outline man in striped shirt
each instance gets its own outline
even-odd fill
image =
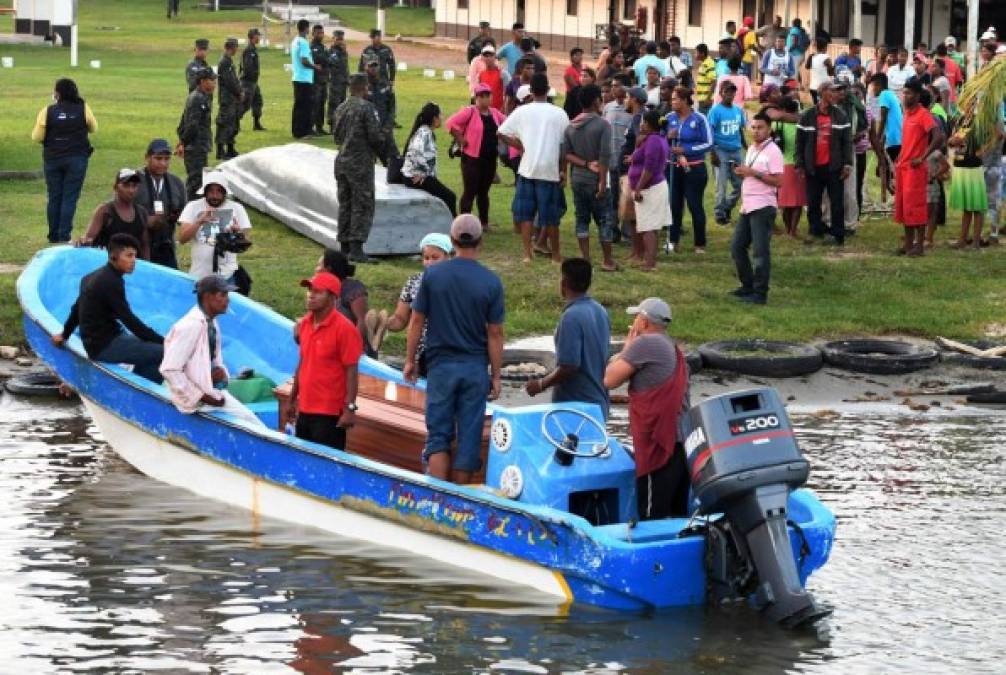
[[[715,60],[710,56],[707,45],[703,43],[695,47],[696,60],[698,64],[698,69],[696,80],[695,96],[701,113],[706,114],[711,109],[713,102],[714,86],[717,80]]]

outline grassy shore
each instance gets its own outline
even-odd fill
[[[892,257],[900,230],[889,221],[869,221],[842,252],[826,251],[780,237],[774,243],[772,291],[768,307],[748,307],[735,304],[725,293],[736,285],[728,248],[730,230],[711,223],[708,253],[702,257],[690,252],[691,237],[684,239],[685,251],[672,257],[660,256],[658,273],[598,274],[592,293],[610,310],[616,333],[627,323],[623,308],[650,294],[669,299],[676,315],[672,333],[692,343],[741,336],[802,340],[843,335],[868,334],[968,337],[985,335],[1006,313],[1002,287],[1006,272],[1006,250],[990,249],[975,253],[952,251],[943,246],[920,260]],[[77,215],[74,236],[80,235],[94,207],[109,198],[113,174],[119,167],[139,165],[148,140],[160,136],[173,140],[186,93],[182,74],[195,36],[212,39],[211,59],[215,64],[224,36],[243,34],[260,19],[257,11],[208,12],[186,8],[179,21],[164,21],[162,0],[91,0],[80,5],[81,68],[70,70],[68,50],[0,46],[0,55],[14,57],[15,69],[0,69],[0,83],[5,111],[0,121],[0,170],[41,168],[41,149],[28,138],[36,113],[49,102],[53,82],[60,76],[74,76],[98,119],[99,131],[92,138],[95,148]],[[520,263],[519,247],[509,226],[512,188],[499,186],[492,191],[492,230],[485,243],[485,262],[502,276],[507,290],[507,336],[551,332],[561,307],[556,268],[544,260],[527,267]],[[0,181],[0,294],[0,344],[23,340],[13,287],[17,271],[45,243],[45,189],[43,181]],[[252,213],[255,245],[242,259],[255,280],[254,297],[291,317],[301,312],[303,297],[295,282],[312,270],[321,248],[267,216]],[[262,53],[266,132],[241,132],[239,150],[288,143],[292,94],[283,51],[271,48]],[[416,110],[427,100],[437,101],[448,114],[466,102],[464,82],[421,79],[422,62],[410,57],[410,71],[399,75],[400,144]],[[414,259],[402,258],[360,269],[360,278],[369,286],[372,306],[392,308],[404,279],[420,266]],[[460,192],[458,162],[446,158],[447,135],[440,132],[442,180]],[[563,220],[563,247],[567,255],[575,252],[571,212]],[[955,223],[941,232],[941,243],[957,233]],[[399,334],[391,339],[390,350],[402,349]],[[101,69],[86,67],[91,60],[101,60]],[[330,138],[311,141],[331,148]],[[350,53],[357,55],[362,45],[354,44]]]

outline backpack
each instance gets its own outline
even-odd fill
[[[800,26],[796,41],[796,49],[802,53],[805,53],[809,50],[811,43],[810,37],[806,30],[801,27]]]

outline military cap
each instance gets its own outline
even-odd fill
[[[238,39],[231,37],[225,40],[224,44],[224,48],[232,48],[230,47],[237,48],[238,46]]]
[[[195,48],[200,49],[209,49],[209,40],[204,38],[200,38],[195,40]]]
[[[345,30],[338,29],[333,31],[333,36],[339,38],[343,38],[345,34]]]
[[[479,27],[482,28],[489,28],[490,26],[490,22],[488,21],[480,21],[479,23]]]
[[[370,31],[369,36],[372,38],[381,36],[382,34],[381,30],[375,28]]]
[[[367,83],[367,76],[362,73],[352,73],[349,78],[349,85],[352,87],[361,86],[365,86]]]
[[[261,35],[261,31],[257,28],[253,27],[254,28],[249,29],[247,33],[247,37],[250,38],[254,36],[259,36]]]
[[[205,79],[210,79],[214,80],[217,79],[217,75],[212,69],[208,68],[201,68],[194,74],[194,78],[197,83]]]

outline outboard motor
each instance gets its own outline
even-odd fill
[[[790,627],[817,620],[829,612],[819,610],[810,594],[803,589],[795,562],[787,524],[787,505],[790,492],[806,482],[810,466],[799,450],[784,406],[774,389],[763,387],[711,398],[692,408],[682,422],[693,494],[698,501],[700,514],[724,513],[723,519],[710,524],[706,555],[707,575],[713,595],[721,600],[751,595],[754,605],[773,620]]]

